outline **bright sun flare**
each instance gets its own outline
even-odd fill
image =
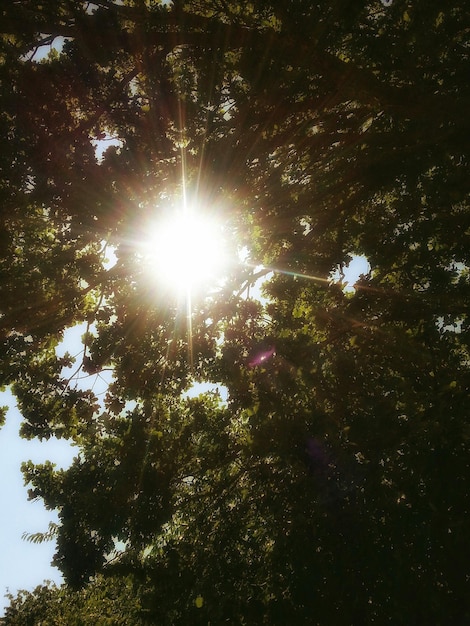
[[[226,254],[222,229],[216,220],[194,212],[185,211],[176,214],[153,225],[148,235],[145,255],[148,262],[148,268],[155,279],[176,291],[196,291],[206,287],[213,287],[222,277],[227,264]]]

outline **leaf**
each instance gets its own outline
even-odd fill
[[[4,424],[5,422],[8,409],[8,406],[1,406],[0,409],[0,429]]]
[[[48,531],[41,533],[42,532],[30,533],[24,532],[22,535],[22,539],[32,543],[39,544],[50,541],[57,537],[59,529],[59,527],[55,522],[50,522]]]

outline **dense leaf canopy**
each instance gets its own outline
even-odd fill
[[[134,593],[132,581],[126,578],[108,579],[101,577],[97,577],[93,584],[79,592],[75,592],[66,587],[58,588],[54,585],[46,584],[37,587],[33,593],[21,592],[16,597],[10,596],[10,605],[7,609],[4,622],[13,626],[25,626],[47,624],[47,626],[141,626],[141,607],[138,599]]]
[[[468,210],[468,12],[465,1],[326,2],[193,0],[51,1],[12,0],[2,9],[0,51],[1,199],[0,248],[0,384],[13,386],[23,417],[24,437],[65,437],[77,443],[77,457],[69,470],[55,471],[53,464],[23,466],[31,494],[59,513],[55,561],[71,589],[108,585],[140,620],[157,624],[462,624],[470,622],[468,545],[470,432],[469,380],[470,214]],[[187,199],[219,220],[234,260],[223,281],[183,304],[172,292],[150,281],[140,245],[151,222],[174,211]],[[83,342],[75,358],[55,352],[66,328],[83,323]],[[371,270],[346,290],[344,270],[355,255],[366,256]],[[189,399],[184,394],[195,381],[211,382],[228,391],[226,402],[216,392]],[[6,623],[23,624],[14,615],[35,610],[34,598],[15,600]],[[104,398],[92,391],[99,376],[109,382]],[[265,277],[262,299],[253,297],[257,281]],[[140,601],[134,605],[127,593],[130,580]],[[78,599],[84,614],[96,609]],[[96,144],[107,147],[98,159]]]

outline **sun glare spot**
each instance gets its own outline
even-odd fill
[[[182,211],[155,223],[150,229],[146,243],[145,255],[150,273],[156,281],[178,292],[199,291],[216,287],[223,277],[227,264],[227,257],[222,226],[215,220],[206,215],[187,211]]]

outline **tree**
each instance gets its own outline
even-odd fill
[[[106,626],[110,625],[129,626],[139,625],[141,608],[133,592],[132,582],[123,578],[115,580],[99,578],[94,583],[78,593],[64,588],[59,588],[54,585],[46,584],[39,586],[32,592],[20,591],[16,597],[10,596],[10,605],[7,609],[2,623],[11,626],[24,626],[44,624],[51,626],[82,626],[93,625]]]
[[[57,472],[51,464],[23,467],[32,494],[59,512],[56,561],[71,587],[79,588],[96,575],[133,577],[150,623],[322,624],[463,623],[469,619],[467,546],[469,429],[468,416],[469,358],[467,308],[469,282],[466,136],[468,132],[464,3],[363,4],[338,0],[328,3],[122,2],[13,4],[3,11],[2,123],[11,140],[6,162],[2,275],[3,383],[12,383],[24,418],[24,436],[66,436],[77,442],[80,452],[70,470]],[[179,195],[219,209],[235,247],[249,249],[249,264],[234,264],[223,287],[191,302],[191,326],[175,298],[151,290],[136,242],[143,238],[149,215],[164,214]],[[78,367],[91,376],[110,368],[113,376],[102,407],[91,390],[81,391],[61,372],[70,361],[56,358],[55,348],[65,328],[79,321],[88,324]],[[330,277],[356,254],[366,255],[372,270],[348,293]],[[194,380],[210,381],[228,388],[227,405],[215,394],[188,401],[182,394]],[[61,53],[35,64],[33,50],[59,36],[66,39]],[[119,137],[121,148],[108,148],[101,163],[95,159],[91,139]],[[246,295],[262,272],[267,275],[262,303]],[[108,246],[115,248],[117,264],[108,270],[103,261]]]

